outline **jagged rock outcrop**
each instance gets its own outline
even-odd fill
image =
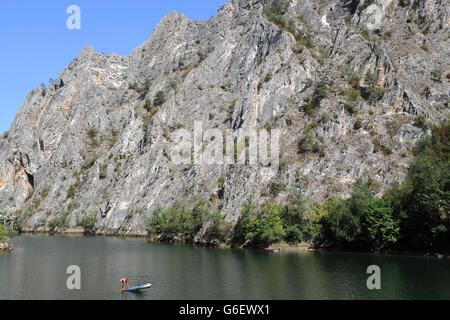
[[[13,245],[8,241],[9,242],[4,241],[0,241],[0,252],[9,251],[13,250]]]
[[[258,202],[269,200],[286,202],[290,195],[298,193],[320,202],[334,195],[348,196],[353,182],[360,177],[378,186],[379,193],[405,177],[413,145],[425,131],[414,124],[417,116],[423,116],[433,124],[445,118],[448,111],[449,77],[449,7],[447,1],[357,1],[292,0],[283,12],[283,21],[269,18],[267,9],[281,4],[275,0],[233,0],[228,2],[209,21],[193,21],[175,12],[163,18],[148,40],[126,57],[99,54],[90,47],[85,48],[45,92],[38,88],[30,93],[17,114],[7,137],[0,139],[0,191],[1,211],[20,217],[24,230],[49,231],[63,218],[69,228],[76,228],[86,215],[95,215],[95,230],[100,234],[145,234],[145,221],[158,208],[167,208],[177,201],[191,204],[200,199],[206,199],[212,211],[217,210],[229,221],[238,222],[242,205],[249,197]],[[250,165],[175,165],[170,157],[174,144],[171,136],[179,128],[194,131],[194,121],[202,121],[204,129],[232,130],[234,136],[249,129],[276,128],[280,130],[281,165],[279,172],[271,174]],[[369,88],[365,80],[368,73],[376,75],[376,87]],[[306,134],[315,144],[313,148],[302,146]],[[317,100],[319,84],[326,88],[326,94]],[[155,95],[163,91],[165,99],[155,103]],[[202,230],[196,240],[208,239],[206,230]]]

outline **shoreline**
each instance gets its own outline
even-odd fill
[[[53,231],[41,229],[39,230],[21,230],[22,234],[56,235],[65,236],[88,236],[110,237],[144,239],[148,242],[154,243],[185,244],[200,247],[210,247],[220,249],[241,249],[246,250],[248,249],[264,251],[266,249],[260,248],[235,247],[229,244],[219,243],[214,244],[203,242],[196,242],[180,240],[176,240],[168,241],[162,240],[157,237],[149,237],[146,232],[131,232],[127,233],[100,231],[92,233],[87,232],[81,228],[71,228],[73,229],[68,229]],[[269,247],[279,250],[279,253],[284,253],[329,252],[355,253],[385,255],[398,255],[405,256],[426,257],[442,259],[446,258],[450,258],[450,254],[446,254],[411,250],[388,250],[379,252],[375,252],[345,248],[322,247],[318,248],[314,248],[308,243],[300,243],[296,245],[292,245],[285,243],[278,244],[273,244]]]

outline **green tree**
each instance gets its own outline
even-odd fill
[[[362,219],[365,213],[369,201],[373,198],[373,194],[367,184],[359,180],[354,185],[352,195],[348,200],[343,200],[336,197],[328,201],[325,205],[327,213],[322,217],[321,222],[323,226],[326,238],[327,239],[332,241],[339,245],[359,244],[363,239],[362,234]]]
[[[359,219],[363,216],[368,204],[370,200],[372,200],[374,196],[372,191],[366,182],[365,182],[360,179],[354,183],[351,197],[346,201],[346,205],[347,205],[352,215]]]
[[[450,149],[450,122],[446,121],[440,125],[432,127],[432,136],[426,136],[420,140],[414,151],[415,157],[409,168],[407,180],[396,192],[397,198],[397,212],[403,218],[401,223],[402,233],[402,244],[421,249],[448,249],[448,243],[450,236],[449,202],[450,196],[450,163],[448,157]]]
[[[399,237],[399,233],[400,229],[398,220],[394,218],[394,211],[391,197],[386,197],[381,199],[375,198],[369,200],[362,219],[363,239],[371,249],[378,251],[380,249],[387,247],[396,243]]]
[[[305,216],[309,209],[308,208],[305,200],[301,197],[297,196],[297,197],[290,201],[284,210],[282,210],[281,215],[285,232],[284,237],[285,240],[290,243],[298,243],[306,240],[306,228],[307,228]]]
[[[324,231],[326,240],[330,240],[338,244],[342,244],[349,243],[355,240],[355,236],[360,226],[358,217],[353,217],[344,200],[335,197],[325,203],[327,213],[322,218],[320,222],[322,224]]]
[[[245,241],[244,245],[259,248],[263,248],[273,243],[280,242],[283,238],[284,234],[283,223],[280,214],[282,210],[281,206],[272,202],[270,202],[265,204],[260,208],[258,210],[249,203],[245,204],[242,212],[243,214],[237,228],[237,233],[238,239]]]
[[[206,215],[207,211],[206,207],[203,201],[199,201],[192,210],[186,209],[178,203],[174,204],[171,208],[164,210],[159,209],[154,212],[153,217],[147,221],[147,230],[150,235],[161,235],[164,239],[169,240],[179,237],[183,238],[187,240],[192,240],[199,231],[202,225],[203,219]]]
[[[9,242],[10,240],[9,236],[13,234],[15,232],[10,228],[1,224],[0,225],[0,241]]]

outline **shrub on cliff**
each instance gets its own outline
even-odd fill
[[[281,28],[284,28],[286,25],[286,21],[283,15],[286,13],[289,7],[290,1],[288,0],[279,0],[277,4],[271,7],[267,7],[263,10],[268,20],[275,24]]]
[[[96,214],[95,212],[91,212],[90,214],[84,217],[80,224],[80,226],[81,226],[86,229],[92,229],[94,226],[96,222]]]
[[[429,128],[429,124],[428,126],[427,120],[424,115],[420,115],[416,117],[414,121],[414,126],[415,126],[423,130],[423,131],[427,131]]]
[[[411,0],[399,0],[399,6],[402,7],[406,7],[410,5],[411,4]]]
[[[69,189],[68,189],[66,198],[68,199],[73,198],[75,197],[78,187],[79,187],[78,183],[76,183],[71,185],[70,185]]]
[[[318,108],[320,105],[321,101],[327,97],[328,93],[328,88],[325,82],[322,81],[317,84],[317,85],[311,98],[311,103],[312,103],[314,107]]]
[[[386,89],[383,88],[377,85],[378,81],[378,80],[377,76],[373,73],[372,72],[368,72],[365,77],[365,87],[361,88],[361,94],[365,100],[366,99],[369,103],[374,103],[379,100],[383,98],[384,94],[386,93]]]
[[[166,99],[165,93],[162,91],[158,91],[155,96],[153,103],[153,106],[157,107],[161,106],[165,103]]]
[[[317,138],[313,131],[310,127],[307,127],[304,131],[298,143],[298,151],[300,154],[309,152],[317,154],[321,156],[325,156],[325,146],[321,143],[320,139]]]
[[[82,163],[82,167],[81,165],[82,170],[87,170],[91,168],[95,163],[98,159],[98,156],[96,155],[94,155],[89,158],[88,158]]]
[[[61,227],[63,226],[65,222],[60,217],[56,217],[54,218],[48,222],[48,226],[52,232],[55,228],[59,227]]]
[[[152,105],[152,101],[150,99],[146,99],[144,105],[144,109],[148,112],[150,112],[151,111],[153,107]]]
[[[15,232],[10,228],[1,224],[0,225],[0,241],[7,242],[11,241],[10,240],[9,236],[10,236]]]
[[[18,226],[20,226],[31,216],[31,212],[27,210],[24,211],[20,209],[16,209],[14,213],[14,216],[16,216],[16,222]]]
[[[227,222],[220,213],[219,211],[208,216],[204,219],[205,221],[210,223],[209,236],[213,239],[215,239],[221,242],[228,242],[230,235],[231,237],[232,226],[233,226],[231,222]]]
[[[100,169],[99,178],[103,180],[104,179],[107,177],[107,172],[108,164],[102,164],[100,167]]]

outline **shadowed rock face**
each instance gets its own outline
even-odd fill
[[[174,12],[162,19],[148,40],[127,57],[99,54],[87,46],[44,93],[40,88],[31,91],[16,116],[7,138],[0,139],[0,190],[1,210],[11,215],[27,213],[23,225],[28,230],[48,230],[51,220],[65,216],[68,228],[74,228],[87,214],[96,215],[95,229],[100,233],[145,234],[145,221],[156,208],[166,208],[179,201],[189,206],[199,199],[205,199],[212,211],[217,210],[229,221],[238,222],[242,205],[250,197],[257,202],[273,200],[283,203],[293,194],[299,194],[321,201],[335,195],[347,197],[352,184],[358,178],[371,181],[378,186],[380,194],[391,185],[403,179],[411,157],[411,148],[425,131],[414,125],[415,118],[422,114],[429,122],[436,123],[445,118],[448,107],[449,8],[445,1],[413,1],[404,8],[395,1],[291,1],[284,18],[291,29],[269,22],[263,8],[277,5],[277,1],[253,0],[234,0],[227,3],[209,21],[194,21]],[[172,135],[178,127],[193,131],[195,121],[202,121],[204,129],[232,130],[234,137],[247,129],[276,128],[280,130],[281,167],[277,174],[266,174],[261,168],[244,165],[178,165],[171,162]],[[369,71],[375,74],[378,87],[385,94],[375,99],[368,97],[364,79]],[[299,148],[306,131],[322,147],[320,152]],[[161,106],[145,109],[146,100],[152,101],[159,90],[165,92],[166,100]],[[327,88],[325,97],[308,109],[320,83]],[[197,237],[197,241],[208,241],[203,229]],[[280,186],[275,194],[273,185]],[[292,31],[297,30],[297,42]],[[350,78],[355,89],[351,92]]]

